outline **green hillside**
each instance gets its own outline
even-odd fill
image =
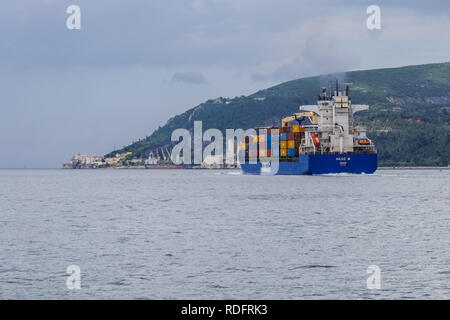
[[[447,166],[450,162],[450,63],[441,63],[397,68],[357,71],[340,74],[305,78],[287,82],[255,93],[249,96],[236,97],[232,99],[220,98],[209,100],[187,111],[168,120],[166,124],[156,130],[148,137],[107,155],[130,151],[140,157],[147,157],[150,151],[161,146],[169,145],[172,131],[178,128],[192,129],[194,120],[203,120],[203,129],[216,128],[223,130],[230,128],[241,128],[245,129],[265,125],[279,125],[281,118],[296,112],[300,104],[315,104],[315,99],[321,87],[327,85],[329,81],[337,78],[353,84],[350,93],[353,103],[370,105],[370,110],[360,112],[355,115],[355,123],[367,126],[369,136],[377,146],[380,166],[426,166],[439,165]]]

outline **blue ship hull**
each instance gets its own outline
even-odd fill
[[[370,174],[375,172],[377,168],[377,153],[371,153],[369,154],[322,154],[300,155],[298,161],[273,161],[266,163],[256,162],[258,163],[241,163],[242,173],[261,175],[259,174],[278,175],[300,175],[323,174],[337,173]]]

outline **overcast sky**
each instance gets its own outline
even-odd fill
[[[388,0],[348,0],[344,1],[322,0],[114,0],[6,0],[0,2],[0,168],[57,168],[77,153],[101,155],[150,134],[170,117],[186,110],[210,98],[246,95],[281,82],[306,76],[353,70],[450,61],[450,1]],[[366,26],[366,8],[372,4],[381,6],[381,31],[369,31]],[[81,30],[70,30],[66,28],[67,7],[73,3],[81,7]]]

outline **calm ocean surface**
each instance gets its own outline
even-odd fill
[[[373,175],[287,176],[266,177],[241,175],[239,171],[198,170],[0,170],[0,299],[322,299],[379,299],[394,298],[415,299],[450,299],[450,170],[381,170]],[[81,290],[68,290],[66,286],[66,267],[77,264],[81,269]],[[367,269],[372,264],[381,268],[381,290],[369,290],[366,285]]]

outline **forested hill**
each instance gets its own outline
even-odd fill
[[[376,144],[379,155],[379,165],[394,166],[450,165],[450,63],[440,63],[396,68],[356,71],[332,75],[304,78],[283,83],[273,87],[259,91],[251,95],[232,98],[220,98],[209,100],[187,111],[168,120],[166,124],[156,130],[148,137],[107,155],[130,151],[138,157],[147,157],[150,151],[165,145],[170,145],[171,132],[178,128],[193,129],[193,121],[203,120],[203,129],[216,128],[223,130],[230,128],[241,128],[245,129],[265,125],[280,125],[281,118],[297,111],[300,104],[315,104],[321,86],[328,86],[328,81],[336,78],[352,83],[350,95],[353,103],[370,105],[370,110],[357,113],[355,117],[356,123],[364,125],[369,129],[368,135]]]

